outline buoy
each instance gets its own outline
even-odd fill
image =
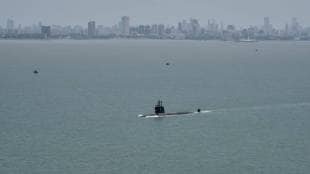
[[[38,74],[39,72],[36,70],[33,71],[34,74]]]
[[[200,113],[201,111],[200,107],[199,109],[198,107],[197,112]]]
[[[170,64],[170,62],[167,62],[166,65],[169,66]]]

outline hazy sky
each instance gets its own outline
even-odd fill
[[[0,25],[5,27],[6,19],[10,17],[15,20],[16,24],[32,24],[41,21],[45,24],[59,24],[63,25],[68,24],[78,24],[86,26],[88,20],[95,20],[97,24],[110,25],[116,24],[121,16],[126,15],[130,16],[132,25],[140,23],[149,24],[154,23],[175,24],[182,19],[195,18],[199,19],[201,24],[205,25],[209,19],[213,18],[226,24],[233,24],[245,26],[254,25],[262,25],[264,16],[269,16],[272,23],[282,27],[286,22],[290,22],[292,17],[297,17],[300,23],[310,26],[310,0],[0,0]]]

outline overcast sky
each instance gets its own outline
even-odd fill
[[[199,19],[201,24],[205,25],[209,19],[215,19],[220,22],[221,21],[225,24],[235,24],[238,26],[263,25],[263,17],[269,16],[272,23],[277,26],[282,27],[286,22],[290,22],[292,17],[297,17],[300,23],[310,27],[310,0],[0,0],[0,25],[5,26],[6,21],[9,17],[15,20],[16,25],[20,23],[24,25],[29,24],[37,23],[41,21],[45,24],[52,24],[69,25],[78,24],[86,26],[88,20],[94,20],[99,24],[109,26],[117,23],[120,17],[126,15],[131,17],[131,24],[149,24],[154,23],[175,24],[182,19],[195,18]]]

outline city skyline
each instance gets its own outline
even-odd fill
[[[0,27],[0,38],[7,39],[13,38],[18,39],[47,39],[51,38],[58,39],[97,39],[120,38],[138,38],[161,39],[176,39],[181,40],[185,39],[194,40],[224,40],[238,41],[273,40],[310,40],[310,27],[304,27],[299,22],[297,18],[292,18],[290,23],[286,23],[284,28],[275,28],[269,17],[263,17],[262,25],[238,28],[233,24],[226,25],[215,20],[208,20],[208,25],[203,27],[198,19],[191,18],[187,20],[184,19],[175,25],[153,24],[148,24],[130,25],[131,21],[129,16],[122,16],[115,25],[107,27],[108,26],[99,25],[93,20],[87,22],[87,27],[76,25],[72,26],[50,25],[45,25],[41,22],[33,25],[24,27],[20,25],[16,26],[14,20],[10,19],[7,19],[6,27]]]
[[[148,25],[157,24],[162,24],[168,26],[177,26],[180,21],[193,19],[198,20],[201,27],[206,27],[209,25],[210,21],[214,21],[218,23],[218,24],[222,24],[226,26],[229,25],[233,25],[237,28],[239,29],[251,27],[263,27],[268,23],[267,25],[271,24],[273,28],[280,29],[285,28],[286,25],[291,23],[293,19],[298,20],[298,23],[307,28],[310,27],[310,25],[307,25],[303,23],[300,19],[294,16],[291,17],[286,20],[287,22],[283,23],[280,25],[276,25],[273,19],[269,16],[262,16],[259,23],[257,24],[249,25],[243,24],[245,25],[241,25],[231,22],[224,22],[215,18],[209,18],[202,20],[198,18],[189,17],[187,18],[180,18],[182,19],[173,23],[167,23],[161,22],[155,23],[153,22],[139,23],[132,18],[131,16],[127,15],[123,16],[121,16],[114,21],[111,25],[92,19],[85,21],[81,24],[65,23],[67,24],[53,23],[49,23],[45,21],[33,21],[32,23],[22,24],[18,21],[14,19],[16,18],[10,17],[6,18],[4,23],[0,23],[0,27],[5,28],[7,28],[9,22],[10,23],[14,23],[9,25],[14,25],[14,28],[18,29],[18,26],[24,27],[28,27],[36,25],[63,26],[79,26],[88,28],[87,27],[89,22],[95,21],[97,25],[103,26],[106,27],[112,27],[118,25],[120,25],[121,22],[125,20],[129,21],[130,18],[130,26]],[[201,21],[207,21],[206,23],[204,22],[204,23]],[[124,19],[125,16],[128,19]],[[268,21],[265,20],[267,19]]]
[[[308,8],[310,2],[303,0],[274,0],[270,1],[266,0],[255,1],[235,0],[233,3],[226,0],[220,0],[216,1],[210,0],[196,0],[191,2],[183,0],[168,0],[164,1],[158,0],[131,0],[127,1],[115,0],[102,0],[78,1],[68,0],[64,1],[56,0],[52,1],[40,0],[28,0],[19,2],[15,0],[2,0],[0,8],[0,26],[5,25],[7,18],[12,18],[23,25],[43,21],[49,24],[55,24],[64,25],[68,24],[73,25],[73,24],[84,25],[86,21],[94,20],[102,24],[109,25],[113,25],[115,21],[125,15],[129,15],[133,21],[132,25],[139,24],[154,23],[173,24],[185,18],[194,18],[199,20],[202,25],[207,25],[208,19],[213,18],[227,24],[232,23],[238,26],[243,26],[256,25],[260,24],[262,17],[269,16],[275,26],[280,27],[286,23],[290,22],[290,18],[295,17],[302,23],[310,27],[310,19],[306,18],[310,15]]]
[[[214,20],[218,22],[218,23],[222,23],[226,25],[233,25],[238,28],[244,28],[254,26],[260,26],[264,25],[264,21],[261,21],[265,18],[268,17],[269,19],[272,23],[275,28],[281,28],[285,27],[285,25],[291,22],[293,18],[295,18],[306,27],[310,27],[310,23],[309,25],[305,23],[299,18],[295,16],[292,16],[286,19],[285,22],[277,24],[272,17],[268,16],[261,16],[259,21],[257,23],[249,24],[234,23],[233,21],[225,21],[212,17],[206,18],[184,17],[179,20],[172,23],[162,22],[164,21],[153,22],[149,21],[142,23],[135,20],[136,18],[132,17],[128,15],[124,15],[130,17],[132,27],[133,26],[142,25],[161,24],[173,26],[178,24],[177,23],[185,19],[195,19],[199,20],[201,26],[207,26],[210,20]],[[49,23],[48,21],[44,21],[40,20],[38,21],[34,20],[28,23],[24,23],[20,21],[16,20],[16,18],[12,16],[5,18],[3,18],[1,24],[0,22],[0,27],[4,27],[4,29],[7,25],[7,21],[9,20],[13,20],[16,28],[17,25],[26,26],[38,25],[36,24],[41,23],[44,25],[55,25],[68,26],[72,26],[79,25],[77,26],[87,27],[89,21],[96,21],[97,24],[102,25],[106,27],[109,27],[114,25],[118,25],[117,21],[121,18],[125,16],[123,15],[124,16],[115,17],[111,17],[116,20],[114,21],[110,24],[111,23],[105,23],[104,21],[100,20],[95,20],[94,18],[90,18],[87,20],[81,23],[72,23],[68,22],[63,24],[61,22]]]

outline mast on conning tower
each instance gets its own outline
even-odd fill
[[[161,114],[165,113],[165,110],[163,104],[162,106],[162,102],[163,101],[159,100],[158,101],[154,108],[155,112],[155,114]]]

